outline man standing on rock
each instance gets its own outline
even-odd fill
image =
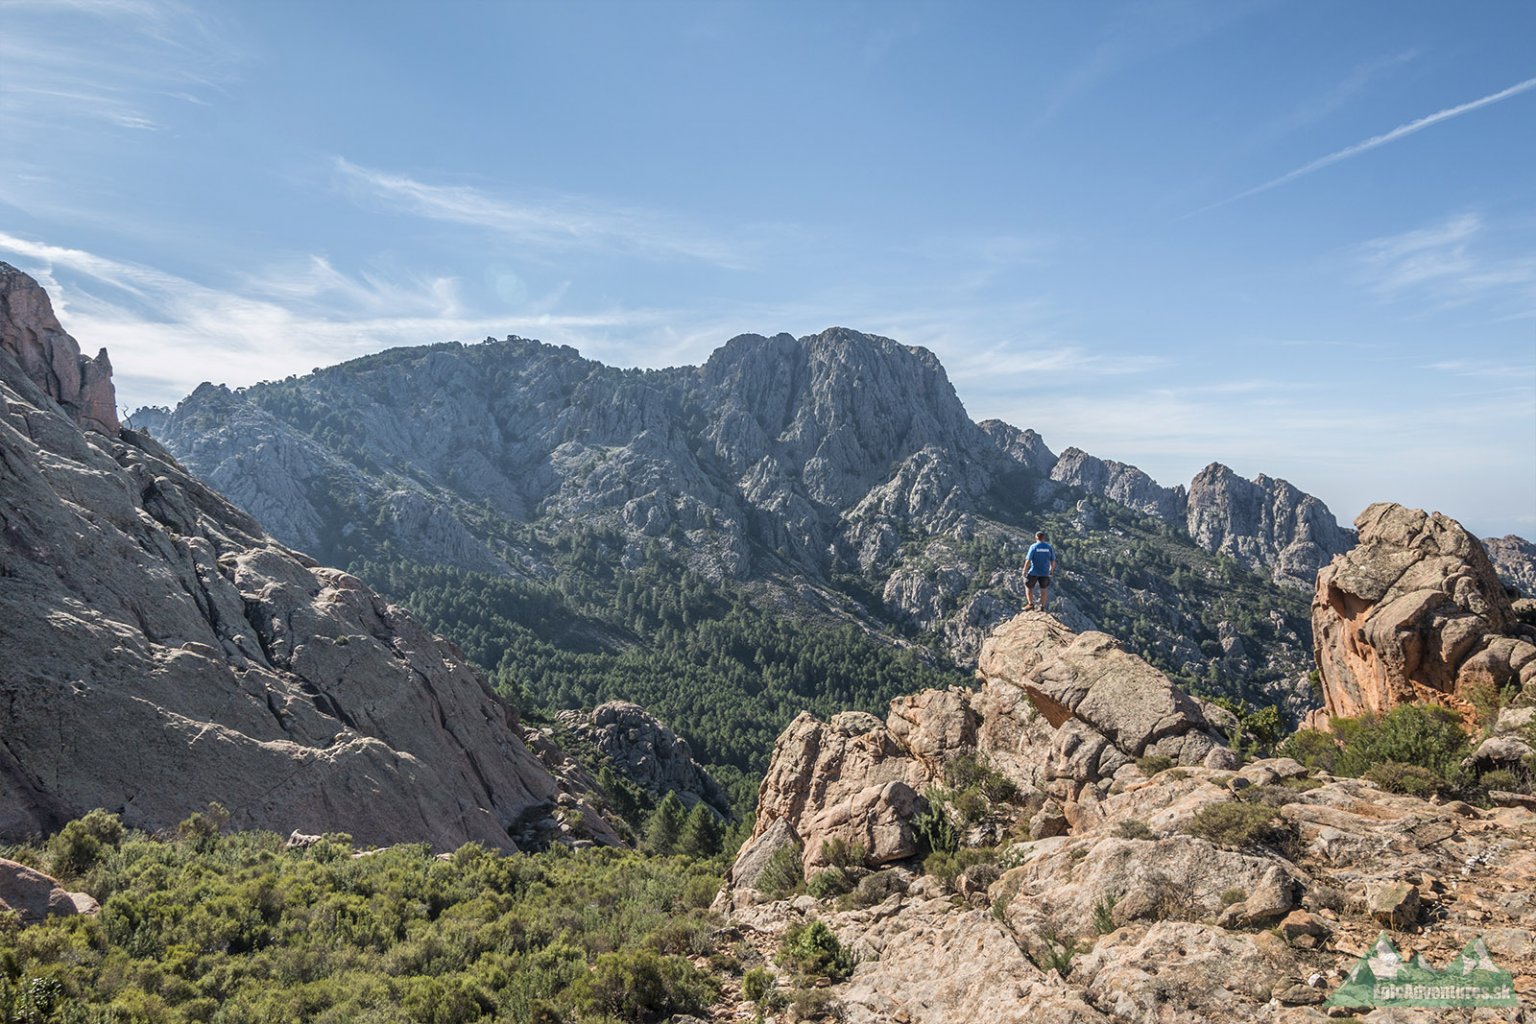
[[[1054,552],[1047,540],[1045,532],[1036,532],[1036,542],[1027,550],[1026,609],[1032,611],[1035,607],[1035,589],[1039,589],[1039,607],[1042,611],[1046,610],[1049,590],[1054,572],[1055,563]]]

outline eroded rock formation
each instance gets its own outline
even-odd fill
[[[1300,1022],[1329,1019],[1322,1005],[1387,927],[1438,967],[1481,935],[1496,965],[1511,972],[1520,999],[1536,997],[1536,812],[1519,805],[1485,810],[1388,793],[1360,780],[1331,778],[1283,757],[1246,764],[1210,736],[1211,712],[1152,675],[1103,637],[1073,634],[1043,615],[1025,615],[988,640],[979,690],[931,691],[893,702],[888,718],[848,712],[823,723],[802,715],[781,737],[763,789],[755,837],[743,850],[716,905],[785,979],[790,966],[776,962],[781,936],[793,925],[820,919],[859,957],[851,977],[824,989],[841,1019],[855,1024],[1065,1021],[1134,1024],[1151,1021]],[[767,897],[767,862],[784,849],[800,855],[809,875],[843,873],[850,895]],[[968,860],[930,859],[923,874],[911,817],[938,809],[955,828]],[[1016,792],[994,783],[985,808],[955,795],[979,765],[1017,784]],[[832,867],[816,850],[831,838],[866,845],[864,865]],[[1135,751],[1162,751],[1170,760],[1133,762]],[[1218,824],[1242,819],[1263,825],[1236,833]]]
[[[425,841],[449,849],[471,839],[510,849],[514,832],[555,810],[557,783],[525,748],[515,716],[457,652],[344,572],[323,567],[273,541],[254,520],[190,476],[154,440],[118,425],[91,396],[111,393],[90,372],[71,379],[67,370],[80,364],[76,342],[59,329],[43,292],[21,273],[0,264],[6,302],[0,313],[0,751],[0,835],[16,837],[48,831],[96,806],[119,813],[130,826],[160,830],[217,800],[230,810],[232,826],[352,834],[359,843]],[[581,816],[602,841],[615,839],[596,813]]]
[[[1089,813],[1123,774],[1136,775],[1135,759],[1157,754],[1183,766],[1227,756],[1222,730],[1231,726],[1230,716],[1185,694],[1154,669],[1102,633],[1075,634],[1046,613],[1025,613],[998,630],[982,649],[979,689],[931,690],[893,700],[885,721],[863,712],[842,713],[825,723],[804,712],[780,735],[761,788],[753,843],[784,821],[793,831],[808,871],[825,864],[824,846],[832,839],[863,845],[870,865],[907,859],[919,850],[911,820],[923,804],[922,792],[950,780],[957,758],[981,758],[1019,789],[1026,803],[1045,814],[1060,813],[1063,826]],[[743,857],[759,856],[749,843]]]
[[[1536,702],[1536,634],[1520,624],[1504,588],[1481,543],[1450,518],[1389,503],[1372,504],[1356,519],[1360,544],[1319,572],[1313,604],[1314,641],[1327,715],[1348,717],[1383,712],[1405,702],[1426,701],[1448,705],[1471,718],[1470,689],[1482,688],[1485,696],[1512,689]]]
[[[723,816],[730,814],[730,800],[723,787],[694,759],[689,744],[666,724],[639,705],[625,701],[609,701],[589,711],[563,711],[556,714],[557,720],[574,734],[592,743],[606,756],[621,775],[657,796],[674,791],[688,808],[702,801]]]

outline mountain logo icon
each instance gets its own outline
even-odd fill
[[[1370,951],[1355,964],[1341,986],[1327,1001],[1326,1005],[1344,1007],[1511,1007],[1518,1006],[1511,973],[1497,968],[1482,937],[1474,939],[1442,970],[1435,970],[1416,954],[1411,960],[1404,957],[1384,930]]]

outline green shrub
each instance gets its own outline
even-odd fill
[[[1063,979],[1069,975],[1076,957],[1082,951],[1076,937],[1062,937],[1053,926],[1047,926],[1041,933],[1045,963],[1041,964],[1042,969],[1055,970]]]
[[[952,851],[931,853],[924,861],[923,865],[925,873],[935,878],[948,890],[952,891],[959,876],[969,870],[985,865],[996,866],[997,850],[989,848],[965,848]],[[995,880],[995,874],[991,877]]]
[[[1428,769],[1417,765],[1394,762],[1387,762],[1369,767],[1361,777],[1390,792],[1425,797],[1446,791],[1449,787],[1448,782]]]
[[[779,959],[801,976],[808,979],[823,978],[833,982],[841,981],[850,976],[856,963],[852,951],[843,946],[827,926],[818,919],[808,922],[791,925],[784,935],[779,951]]]
[[[1093,923],[1096,932],[1101,935],[1108,935],[1117,929],[1114,920],[1114,910],[1117,902],[1114,895],[1110,894],[1105,896],[1096,903],[1093,912]]]
[[[1172,758],[1166,755],[1154,754],[1140,757],[1136,762],[1138,769],[1146,776],[1150,777],[1175,766]]]
[[[1524,785],[1515,772],[1505,769],[1495,769],[1482,774],[1479,779],[1480,785],[1487,790],[1495,790],[1511,792],[1520,792]]]
[[[1123,819],[1114,826],[1114,834],[1120,838],[1143,840],[1152,840],[1156,838],[1156,833],[1144,822],[1138,819]]]
[[[890,870],[881,870],[865,876],[852,891],[838,901],[839,909],[862,909],[880,904],[893,895],[906,892],[906,882],[898,872]]]
[[[814,873],[806,882],[806,892],[818,900],[840,895],[852,891],[854,883],[847,873],[839,868],[834,867]]]
[[[1288,836],[1288,830],[1276,809],[1268,805],[1237,800],[1230,800],[1203,806],[1196,813],[1187,828],[1188,833],[1221,846],[1238,849],[1247,849],[1281,842]]]
[[[952,852],[958,848],[959,837],[946,809],[944,795],[939,790],[930,790],[925,805],[914,818],[912,823],[922,852]]]
[[[804,879],[803,870],[800,854],[795,848],[787,846],[778,850],[769,858],[759,879],[757,887],[771,899],[783,899],[798,891]]]
[[[1245,901],[1248,897],[1248,893],[1243,889],[1235,887],[1231,887],[1223,890],[1219,898],[1220,903],[1223,908]]]
[[[823,842],[820,852],[821,859],[833,867],[848,871],[863,869],[869,851],[864,843],[851,842],[838,838],[832,838]]]
[[[1334,768],[1338,774],[1358,777],[1375,765],[1393,762],[1420,766],[1437,775],[1453,788],[1466,783],[1460,764],[1470,753],[1467,735],[1462,728],[1461,719],[1450,709],[1430,704],[1405,704],[1394,708],[1384,716],[1336,721],[1333,726],[1345,743]]]
[[[745,998],[755,1003],[762,1003],[764,998],[775,986],[775,980],[771,972],[764,967],[759,966],[748,970],[742,978],[742,991]]]
[[[1332,773],[1340,753],[1340,745],[1334,736],[1314,729],[1302,729],[1293,734],[1280,745],[1277,751],[1278,756],[1288,757],[1307,767]]]
[[[978,785],[957,792],[952,799],[951,805],[955,814],[964,825],[972,826],[984,821],[990,810],[989,803]]]
[[[118,848],[124,836],[124,829],[118,816],[98,808],[67,824],[49,840],[46,847],[51,871],[56,877],[63,879],[76,879],[89,871],[108,850]]]
[[[688,960],[678,956],[662,956],[647,949],[598,954],[590,973],[579,977],[571,987],[571,1000],[584,1013],[610,1015],[626,1020],[652,1020],[671,1014],[699,1014],[705,1012],[719,993],[715,981],[698,971]]]

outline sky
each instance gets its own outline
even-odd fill
[[[1324,500],[1343,524],[1378,499],[1445,512],[1483,536],[1536,534],[1536,3],[1514,0],[1458,4],[1404,0],[1150,0],[1144,3],[692,0],[681,2],[0,0],[0,258],[39,277],[83,349],[109,348],[122,407],[174,403],[204,380],[244,387],[393,346],[516,335],[570,345],[612,366],[696,365],[732,336],[850,327],[935,351],[971,416],[1038,430],[1056,453],[1072,446],[1141,467],[1164,485],[1186,483],[1210,461],[1287,480]]]

